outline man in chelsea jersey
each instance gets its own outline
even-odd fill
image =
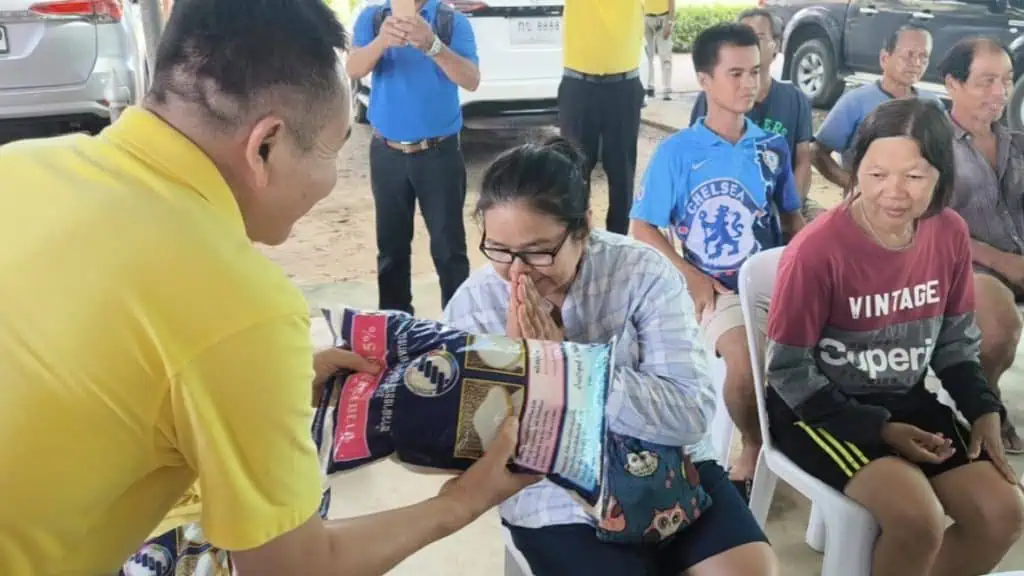
[[[634,200],[631,216],[634,236],[666,254],[685,277],[700,321],[706,346],[724,359],[726,366],[725,400],[731,417],[742,433],[742,451],[729,476],[747,497],[761,443],[746,333],[737,292],[737,278],[740,265],[754,253],[785,244],[803,225],[800,197],[796,190],[787,141],[781,136],[767,133],[746,118],[759,92],[759,41],[754,31],[744,24],[728,23],[707,28],[696,38],[692,55],[699,80],[707,98],[707,116],[664,141],[657,149]],[[668,227],[683,247],[680,254],[660,229]],[[756,329],[763,330],[768,303],[762,303],[762,317]]]

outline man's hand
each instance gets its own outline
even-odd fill
[[[703,273],[696,273],[686,277],[687,286],[695,306],[698,322],[702,322],[704,315],[713,313],[715,309],[715,301],[718,294],[727,294],[731,292],[715,279],[710,276]]]
[[[521,275],[516,286],[518,298],[521,303],[518,308],[518,321],[523,338],[560,342],[564,340],[564,332],[555,322],[551,312],[552,305],[541,296],[531,278],[526,275]]]
[[[387,16],[382,23],[379,33],[375,40],[383,45],[384,48],[390,48],[404,46],[407,42],[403,30],[399,27],[397,19],[391,16]]]
[[[912,462],[938,464],[943,462],[953,455],[955,451],[951,440],[937,434],[930,433],[910,424],[889,422],[882,428],[882,440],[899,454]]]
[[[674,23],[673,24],[672,14],[666,16],[662,30],[663,39],[667,39],[671,37]]]
[[[475,519],[488,510],[504,501],[525,487],[541,480],[542,476],[515,474],[508,470],[507,464],[515,455],[515,451],[518,441],[518,420],[515,415],[507,418],[486,453],[463,474],[446,482],[439,493],[439,498],[447,500],[468,518]]]
[[[989,413],[980,417],[972,424],[971,437],[968,456],[973,461],[980,456],[982,449],[988,454],[996,468],[1005,479],[1012,484],[1018,484],[1019,480],[1017,475],[1009,463],[1007,459],[1002,439],[1000,417],[999,413]]]
[[[435,34],[431,26],[422,16],[417,15],[413,17],[398,18],[396,24],[406,42],[420,50],[426,52],[430,48],[433,43]]]
[[[350,351],[339,348],[328,348],[315,353],[313,358],[314,374],[312,402],[314,406],[318,404],[325,385],[329,379],[342,370],[375,374],[381,369],[377,364]]]

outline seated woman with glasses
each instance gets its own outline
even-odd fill
[[[775,557],[756,521],[714,457],[706,436],[715,401],[693,306],[680,275],[661,253],[628,237],[592,229],[588,193],[578,153],[565,140],[556,139],[543,144],[526,144],[502,154],[485,172],[476,212],[483,229],[480,249],[492,263],[472,273],[444,310],[446,323],[467,331],[555,341],[605,343],[616,337],[614,381],[607,405],[608,425],[614,432],[669,446],[686,446],[712,504],[695,522],[659,546],[609,544],[597,539],[593,517],[565,490],[545,480],[503,503],[500,515],[535,576],[591,576],[598,573],[620,576],[736,575],[757,576],[778,573]]]

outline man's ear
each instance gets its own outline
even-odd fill
[[[275,152],[275,148],[281,144],[281,139],[284,124],[280,118],[273,116],[267,116],[258,121],[251,130],[246,141],[245,158],[249,173],[255,187],[260,188],[267,186],[270,176],[270,161]]]
[[[879,61],[880,67],[884,70],[889,57],[891,56],[885,49],[881,49],[879,55]]]
[[[944,84],[947,91],[951,96],[954,91],[960,87],[960,83],[951,75],[947,74],[944,79]]]
[[[698,82],[702,90],[707,91],[707,87],[710,82],[710,76],[703,72],[697,72],[697,76]]]

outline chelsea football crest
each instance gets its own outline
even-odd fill
[[[754,229],[762,226],[766,213],[754,200],[746,188],[736,178],[714,178],[702,183],[691,191],[685,203],[681,221],[677,229],[678,235],[683,242],[688,254],[702,270],[714,274],[735,272],[747,258],[760,251],[761,246]]]

